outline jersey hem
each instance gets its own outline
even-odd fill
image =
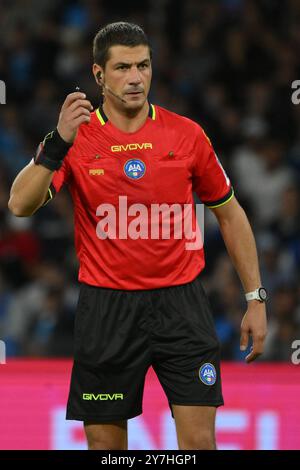
[[[109,286],[100,285],[98,284],[85,281],[82,277],[78,278],[78,282],[84,284],[94,287],[111,290],[120,291],[131,292],[140,291],[138,292],[146,291],[150,291],[162,289],[166,289],[170,288],[183,286],[192,282],[200,275],[203,270],[205,266],[205,264],[203,264],[203,265],[199,271],[190,279],[184,282],[179,282],[175,284],[162,285],[157,287],[148,287],[150,288],[142,287],[124,288]]]

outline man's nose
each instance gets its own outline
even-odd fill
[[[141,76],[140,72],[137,67],[131,67],[130,72],[129,80],[129,84],[137,84],[141,83]]]

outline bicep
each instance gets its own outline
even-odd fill
[[[225,222],[229,222],[237,217],[243,216],[244,212],[242,208],[237,200],[235,196],[232,197],[232,198],[222,205],[221,205],[217,207],[211,207],[210,210],[214,213],[220,224]]]
[[[212,209],[220,207],[228,203],[233,198],[234,192],[230,180],[214,150],[210,141],[202,129],[202,134],[198,134],[195,146],[195,157],[193,169],[193,176],[192,180],[193,184],[193,188],[203,204]]]

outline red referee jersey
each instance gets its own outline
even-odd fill
[[[153,235],[151,231],[151,208],[162,204],[168,208],[174,204],[178,207],[192,207],[193,228],[196,224],[192,190],[197,193],[201,201],[209,207],[216,207],[226,203],[233,197],[233,190],[209,140],[200,126],[189,119],[178,115],[161,107],[150,104],[148,119],[138,131],[131,133],[122,132],[108,120],[101,107],[91,114],[90,124],[81,125],[73,145],[64,159],[62,167],[54,175],[49,191],[49,200],[66,184],[71,194],[74,206],[75,230],[75,247],[80,264],[79,281],[92,285],[126,290],[151,289],[187,283],[193,280],[205,266],[203,247],[186,249],[187,240],[183,237],[175,237],[172,227],[168,237]],[[148,225],[138,234],[138,214],[135,204],[143,205],[143,217],[148,213]],[[176,217],[183,218],[183,213],[175,216],[171,210],[171,223]],[[120,196],[128,209],[120,208]],[[159,220],[159,231],[164,219],[160,216]],[[104,223],[109,213],[110,223]],[[119,218],[121,211],[123,219]]]

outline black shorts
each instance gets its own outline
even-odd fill
[[[150,366],[154,369],[167,397],[172,415],[172,404],[185,405],[219,406],[224,404],[222,395],[220,371],[220,345],[215,332],[214,324],[208,300],[199,277],[187,284],[158,289],[129,291],[97,287],[81,284],[75,323],[74,342],[74,360],[66,418],[72,420],[105,422],[129,419],[141,414],[145,376]]]

